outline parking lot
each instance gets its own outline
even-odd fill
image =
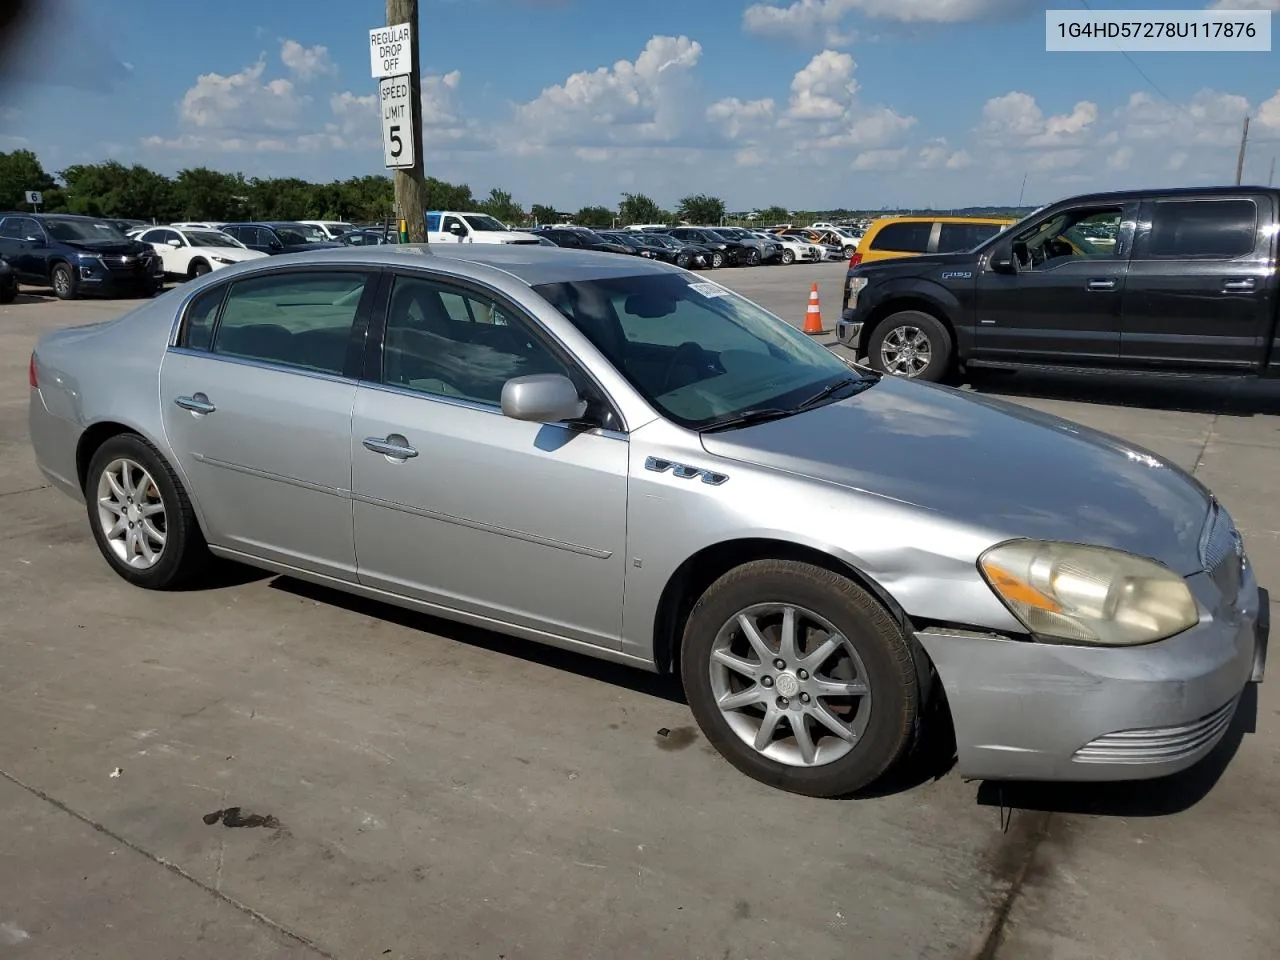
[[[1079,787],[966,783],[947,769],[945,743],[873,797],[820,802],[771,790],[737,773],[701,740],[673,682],[279,578],[243,571],[203,590],[159,595],[127,586],[98,556],[81,506],[48,488],[34,465],[26,437],[27,357],[41,331],[108,318],[128,308],[128,301],[59,301],[26,293],[0,311],[0,494],[6,520],[0,574],[0,884],[0,956],[244,958],[709,958],[968,958],[1034,960],[1274,957],[1280,937],[1280,679],[1249,692],[1226,739],[1203,765],[1164,782]],[[1262,585],[1280,590],[1280,383],[1227,385],[1018,375],[965,384],[1120,435],[1179,463],[1217,492],[1239,522]],[[711,275],[800,326],[812,281],[819,282],[827,327],[837,317],[844,263],[715,271]],[[238,806],[240,820],[206,823],[205,815]]]

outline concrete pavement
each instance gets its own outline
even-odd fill
[[[284,579],[247,574],[196,592],[148,594],[119,581],[96,554],[82,507],[44,487],[26,444],[26,360],[38,331],[115,315],[129,304],[30,300],[0,310],[0,501],[6,517],[0,587],[0,956],[453,958],[812,957],[1189,960],[1210,953],[1241,960],[1273,956],[1280,929],[1276,916],[1280,758],[1276,681],[1263,685],[1211,762],[1168,782],[1108,787],[1000,787],[962,782],[941,763],[922,764],[883,795],[850,802],[813,801],[771,791],[737,774],[700,739],[673,685],[640,673],[380,606]],[[1192,469],[1219,492],[1240,523],[1263,584],[1280,587],[1280,515],[1271,492],[1280,462],[1280,390],[1073,382],[1014,376],[972,385],[1126,436]],[[844,264],[717,271],[714,277],[800,324],[811,280],[818,279],[828,326],[835,320]],[[203,818],[231,805],[278,822],[232,828]]]

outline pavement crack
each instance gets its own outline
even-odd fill
[[[0,498],[10,497],[39,491],[50,488],[51,484],[46,483],[37,486],[10,491],[0,492]]]
[[[1008,879],[1008,886],[996,904],[987,931],[969,960],[995,960],[1002,945],[1010,916],[1024,885],[1036,853],[1041,843],[1047,836],[1052,814],[1047,812],[1032,814],[1024,810],[1023,814],[1030,817],[1030,823],[1011,837],[1011,842],[1000,854],[1001,861],[1012,870],[1003,870]]]
[[[178,865],[149,851],[143,847],[112,830],[104,824],[79,811],[35,786],[29,784],[5,770],[0,769],[0,776],[32,795],[163,868],[252,919],[267,926],[286,938],[299,944],[326,960],[340,960],[336,955],[328,951],[304,935],[273,919],[259,911],[198,879]]]
[[[1214,440],[1220,414],[1215,414],[1212,416],[1206,436],[1199,451],[1194,465],[1191,472],[1193,476],[1197,474],[1204,462],[1208,446]]]

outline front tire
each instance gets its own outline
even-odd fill
[[[793,251],[789,249],[784,249],[781,254],[781,263],[784,265],[789,265],[795,262],[795,255]]]
[[[73,270],[68,264],[60,263],[53,268],[51,275],[51,283],[55,296],[61,300],[72,300],[77,298],[76,284]]]
[[[84,493],[91,530],[103,556],[116,573],[130,583],[146,589],[163,590],[176,588],[203,571],[210,556],[190,502],[176,474],[152,445],[136,434],[121,434],[107,440],[93,455],[87,473]]]
[[[745,265],[753,267],[760,265],[762,259],[761,254],[758,250],[751,248],[746,252],[745,259]]]
[[[920,694],[913,654],[898,624],[872,596],[845,577],[809,564],[775,559],[749,562],[723,575],[704,593],[691,612],[683,635],[681,666],[684,689],[693,714],[708,741],[739,771],[770,786],[813,797],[843,797],[868,787],[905,756],[916,739],[920,713]]]
[[[868,351],[871,366],[878,371],[903,378],[937,382],[943,379],[950,369],[953,351],[953,343],[949,330],[935,317],[921,311],[907,310],[892,314],[876,327],[871,336]]]
[[[712,269],[718,269],[724,266],[725,260],[725,255],[720,251],[713,251],[710,256],[710,265]]]
[[[18,286],[15,282],[13,285],[9,286],[0,287],[0,304],[10,304],[14,302],[18,293]]]
[[[192,265],[190,269],[190,276],[193,278],[199,278],[211,272],[211,268],[209,264],[202,260],[197,260]]]

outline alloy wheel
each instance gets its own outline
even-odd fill
[[[167,520],[165,507],[158,486],[148,471],[135,461],[127,458],[118,458],[109,462],[100,474],[97,489],[97,515],[104,539],[118,560],[130,567],[143,570],[153,567],[162,558],[167,536]]]
[[[872,708],[871,689],[865,664],[849,639],[818,613],[794,604],[760,603],[741,610],[721,627],[713,644],[709,664],[712,694],[723,718],[736,735],[759,754],[784,765],[813,768],[830,764],[849,754],[865,732]]]
[[[910,325],[904,325],[895,328],[887,333],[882,342],[880,352],[883,368],[892,375],[910,378],[918,377],[929,365],[932,359],[932,345],[926,333],[918,327]]]

